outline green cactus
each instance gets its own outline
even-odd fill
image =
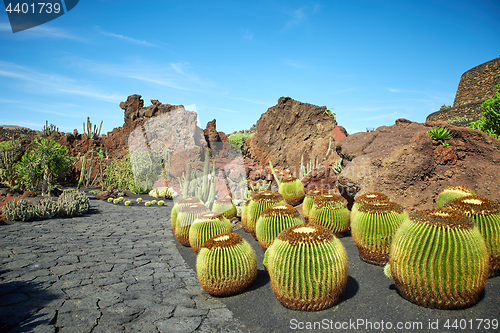
[[[152,205],[151,201],[146,201],[144,205],[147,207],[150,207]]]
[[[313,202],[313,205],[309,213],[309,218],[308,223],[323,226],[333,231],[336,236],[344,236],[349,229],[350,223],[350,214],[344,198],[339,195],[332,194],[317,195]]]
[[[110,196],[107,200],[107,202],[111,203],[111,201],[112,203],[114,199],[111,197]]]
[[[246,225],[249,233],[256,237],[255,233],[255,229],[256,223],[259,217],[263,210],[269,207],[280,204],[285,204],[286,202],[281,194],[277,192],[267,191],[269,190],[262,190],[264,191],[259,191],[252,194],[250,201],[248,205],[247,212]]]
[[[201,247],[206,240],[213,237],[218,235],[227,233],[231,233],[233,230],[232,226],[229,220],[220,213],[216,212],[207,212],[199,215],[193,222],[189,230],[189,243],[192,249],[197,253],[198,253]]]
[[[451,208],[459,211],[470,217],[478,228],[484,238],[490,254],[490,277],[492,277],[500,275],[500,206],[494,202],[486,198],[478,196],[465,196],[449,201],[445,206],[445,208]]]
[[[367,203],[371,203],[385,201],[390,201],[390,200],[385,194],[378,192],[370,192],[363,194],[356,197],[351,210],[351,218],[352,220],[355,216],[358,210],[363,204]]]
[[[116,204],[120,203],[121,201],[117,198],[113,200],[113,203]]]
[[[250,231],[248,228],[247,222],[248,220],[248,207],[250,202],[250,198],[249,200],[246,200],[243,205],[241,211],[241,221],[242,227],[245,232],[249,233]]]
[[[348,260],[346,250],[338,238],[328,229],[321,226],[308,224],[293,226],[281,232],[265,253],[264,264],[269,274],[273,292],[281,304],[286,307],[295,310],[319,311],[332,306],[339,301],[347,283],[348,277]]]
[[[137,202],[140,203],[144,200],[143,199],[139,197],[139,198],[136,199]]]
[[[230,219],[237,216],[237,210],[231,198],[223,198],[225,199],[220,199],[214,202],[212,209],[213,212],[218,212],[222,214],[225,218]]]
[[[359,255],[362,260],[371,264],[383,266],[388,262],[390,246],[394,235],[398,228],[408,217],[408,215],[402,206],[395,203],[382,201],[363,204],[351,221],[351,232],[352,238],[359,251]]]
[[[211,295],[216,296],[227,296],[239,293],[245,289],[253,283],[257,276],[257,262],[256,255],[251,246],[243,237],[235,233],[229,233],[215,236],[207,240],[203,245],[197,257],[196,266],[197,274],[200,284],[205,291]]]
[[[157,201],[155,200],[151,200],[151,204],[153,205],[157,203]]]
[[[282,180],[279,186],[278,192],[282,195],[286,202],[291,205],[294,206],[301,204],[305,196],[305,189],[301,181],[294,177],[290,177]]]
[[[302,211],[302,215],[306,221],[308,221],[310,209],[311,209],[314,201],[315,200],[313,199],[319,195],[328,194],[330,193],[328,189],[318,189],[314,190],[308,191],[303,201]]]
[[[471,190],[465,187],[461,186],[447,186],[439,193],[437,201],[437,204],[439,208],[443,208],[447,202],[457,198],[471,195],[475,195],[475,193]]]
[[[178,212],[182,207],[194,204],[202,203],[200,199],[197,197],[185,197],[177,202],[173,207],[171,213],[171,223],[172,229],[175,235],[175,228],[177,221]]]
[[[426,307],[446,309],[464,308],[473,305],[479,300],[489,273],[489,254],[483,237],[478,228],[469,217],[456,210],[440,208],[412,212],[409,218],[400,226],[393,239],[390,250],[389,267],[385,270],[394,280],[396,288],[399,294],[413,303]]]
[[[130,206],[132,203],[132,201],[128,200],[124,202],[125,207],[126,206]]]
[[[185,207],[179,208],[174,231],[174,234],[176,238],[182,245],[186,246],[190,246],[189,239],[189,230],[191,225],[197,217],[201,214],[209,211],[207,207],[201,203],[184,206]]]
[[[297,210],[292,206],[288,204],[283,204],[270,207],[262,211],[256,223],[256,237],[264,253],[276,238],[280,232],[292,226],[304,223]]]
[[[161,200],[160,201],[159,200],[157,204],[159,205],[157,206],[162,206],[166,203],[162,200]]]

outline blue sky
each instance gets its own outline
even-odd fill
[[[333,108],[339,124],[351,134],[373,126],[392,125],[398,117],[423,122],[426,116],[444,104],[451,106],[462,72],[500,55],[500,5],[499,1],[357,1],[173,1],[81,0],[73,10],[47,24],[12,34],[6,12],[0,13],[0,124],[19,125],[41,130],[47,120],[65,132],[82,131],[82,123],[89,115],[93,123],[103,122],[103,133],[123,125],[123,111],[118,104],[132,94],[141,94],[147,106],[153,98],[163,103],[182,104],[197,112],[202,126],[215,117],[218,130],[228,132],[250,128],[268,108],[276,104],[279,97],[288,96],[300,101]]]

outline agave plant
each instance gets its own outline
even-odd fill
[[[433,140],[451,140],[452,138],[451,132],[447,128],[443,127],[435,127],[427,131],[427,132]]]

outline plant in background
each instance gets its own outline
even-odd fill
[[[242,152],[242,148],[244,144],[247,140],[255,135],[255,133],[250,134],[246,134],[241,132],[237,132],[228,136],[228,140],[232,148],[236,151],[241,153]]]
[[[17,175],[22,186],[26,189],[36,192],[40,191],[45,194],[53,188],[57,179],[66,175],[71,169],[73,162],[73,158],[68,153],[68,149],[55,142],[54,140],[39,139],[35,139],[31,150],[25,152],[21,160],[17,165]]]
[[[325,114],[332,118],[334,120],[336,120],[336,114],[332,112],[333,108],[330,108],[325,110]]]
[[[106,168],[104,176],[104,187],[112,186],[118,188],[131,190],[132,193],[139,194],[144,194],[149,192],[149,190],[138,187],[135,181],[134,175],[132,171],[132,167],[130,161],[130,157],[127,153],[127,155],[121,159],[117,159],[112,161]]]
[[[177,218],[179,210],[183,207],[188,206],[192,204],[202,204],[201,200],[197,197],[192,196],[194,197],[187,197],[180,199],[177,203],[176,202],[172,208],[171,213],[171,223],[172,229],[175,235],[175,227],[177,222]],[[137,200],[141,199],[142,202],[142,198],[138,198]]]
[[[485,110],[480,118],[475,122],[469,123],[469,128],[480,130],[493,137],[499,138],[500,134],[500,82],[496,86],[497,90],[494,97],[485,101],[480,105]]]
[[[92,130],[92,124],[90,121],[90,117],[87,117],[87,123],[83,122],[83,132],[86,136],[92,140],[96,139],[99,137],[102,126],[103,121],[101,120],[99,127],[98,129],[96,125],[95,124]]]
[[[293,206],[299,205],[303,200],[305,196],[305,188],[300,180],[292,176],[288,178],[281,181],[278,191],[283,197],[287,203]]]
[[[49,136],[55,132],[58,132],[59,130],[60,129],[53,124],[51,123],[50,125],[47,120],[46,123],[43,128],[41,132],[41,136],[44,137],[44,138]]]
[[[15,141],[13,136],[12,140],[0,142],[0,182],[4,183],[13,188],[19,187],[17,179],[18,179],[16,172],[16,164],[22,156],[21,144],[19,140]]]
[[[302,210],[302,215],[306,221],[308,221],[309,215],[309,213],[313,205],[314,199],[316,197],[320,195],[327,194],[331,192],[327,189],[318,189],[316,190],[312,190],[308,192],[307,193],[303,201]]]
[[[189,230],[192,224],[200,214],[205,213],[209,211],[205,205],[200,203],[198,204],[193,204],[183,207],[178,210],[178,214],[176,220],[176,224],[174,230],[174,234],[176,238],[182,245],[186,246],[190,246],[189,239]]]
[[[452,138],[451,132],[447,128],[443,127],[435,127],[427,131],[427,132],[432,139],[438,141],[451,140]]]
[[[338,175],[339,174],[342,172],[343,168],[342,164],[343,160],[342,158],[334,162],[333,169],[334,173]]]
[[[249,202],[248,206],[246,210],[246,227],[245,231],[250,232],[255,238],[256,236],[255,231],[256,223],[261,214],[263,210],[272,206],[280,204],[286,204],[286,202],[281,194],[277,192],[268,191],[267,190],[253,193]]]
[[[230,219],[237,216],[237,210],[231,198],[224,198],[215,201],[213,206],[212,209],[213,212],[217,212],[222,214],[225,218]]]

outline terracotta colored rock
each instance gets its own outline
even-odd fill
[[[437,164],[444,165],[448,164],[453,165],[457,163],[458,156],[457,155],[457,148],[454,146],[447,146],[439,145],[434,151],[434,159]]]
[[[313,170],[303,177],[302,182],[306,191],[306,193],[312,190],[321,189],[336,189],[337,185],[336,183],[337,179],[337,176],[329,166],[328,168],[322,166],[317,169]]]
[[[95,197],[98,200],[106,200],[111,197],[114,197],[113,193],[109,191],[105,190],[106,191],[102,191],[96,194]]]

